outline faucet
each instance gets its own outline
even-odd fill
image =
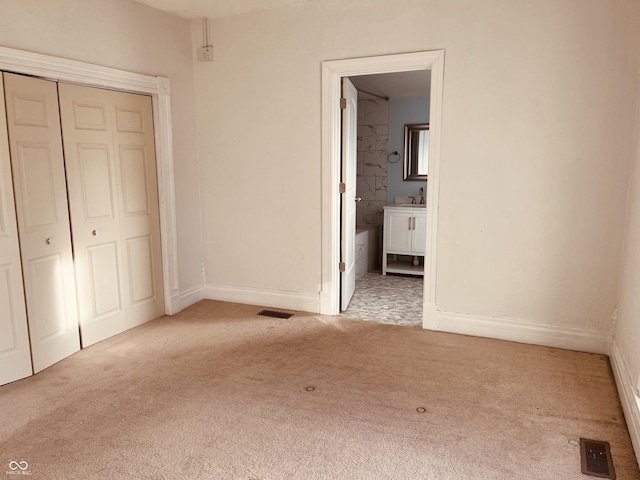
[[[419,204],[425,204],[425,199],[423,195],[424,193],[424,188],[422,187],[420,187],[419,194]]]

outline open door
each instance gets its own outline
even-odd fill
[[[342,81],[342,141],[341,182],[344,186],[342,187],[341,210],[341,297],[340,306],[341,311],[346,310],[355,290],[355,246],[356,212],[357,142],[357,90],[349,79],[345,77]]]

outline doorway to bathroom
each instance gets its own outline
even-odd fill
[[[382,263],[385,228],[385,218],[395,218],[384,214],[388,206],[415,202],[416,207],[424,206],[424,195],[427,189],[426,179],[407,181],[404,170],[405,142],[405,125],[428,124],[431,75],[430,69],[416,71],[354,76],[342,79],[344,101],[342,112],[342,182],[350,169],[345,165],[353,161],[352,155],[357,159],[354,163],[355,183],[355,202],[351,205],[349,194],[343,195],[341,201],[341,259],[353,254],[353,274],[356,282],[341,277],[341,315],[352,318],[401,325],[422,326],[424,256],[400,256],[410,267],[407,274],[386,271]],[[355,222],[345,221],[345,205],[355,207]],[[355,126],[347,128],[350,114],[355,117]],[[350,246],[353,234],[353,252],[344,252]],[[423,228],[419,241],[421,245],[425,243]],[[345,232],[344,229],[355,229],[355,234]],[[404,217],[399,219],[401,229],[404,225]],[[398,255],[393,255],[392,259],[398,263]],[[349,99],[350,93],[357,99]],[[352,286],[345,289],[345,283]]]
[[[322,95],[323,120],[322,129],[323,152],[322,159],[323,186],[322,191],[323,200],[322,271],[323,278],[320,299],[320,313],[336,315],[348,305],[341,305],[341,282],[346,280],[343,271],[348,271],[347,262],[355,262],[355,230],[342,228],[341,208],[347,202],[355,202],[357,195],[346,198],[348,189],[342,185],[341,124],[341,79],[404,72],[430,72],[431,82],[429,89],[430,100],[428,108],[431,127],[429,186],[427,190],[425,213],[427,223],[424,253],[424,279],[422,288],[423,294],[421,313],[411,315],[415,322],[429,328],[428,313],[435,310],[435,243],[437,227],[438,174],[444,51],[433,51],[323,62],[322,69],[323,76]],[[362,180],[365,189],[373,187],[373,196],[378,195],[379,201],[386,205],[389,192],[385,193]],[[354,246],[354,252],[350,257],[341,247],[351,242]],[[374,237],[381,246],[381,230],[376,236],[374,224]],[[385,165],[394,149],[386,153],[384,160]],[[364,174],[364,155],[361,155],[361,169]],[[364,220],[365,210],[363,205],[359,214]],[[373,163],[368,167],[381,168],[378,154],[378,167]],[[397,157],[402,155],[399,148]]]

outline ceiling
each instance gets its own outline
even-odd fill
[[[431,70],[416,71],[349,77],[360,93],[366,92],[391,98],[411,96],[428,96],[430,92]]]
[[[134,0],[137,2],[182,17],[191,19],[200,18],[207,18],[211,19],[221,17],[245,14],[250,12],[284,7],[288,6],[310,4],[320,0]]]

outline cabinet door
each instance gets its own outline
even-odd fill
[[[6,107],[18,224],[33,365],[36,373],[79,350],[79,334],[70,227],[56,83],[40,79],[4,73]]]
[[[412,214],[403,212],[387,212],[387,218],[385,223],[386,253],[404,253],[408,254],[412,252]]]
[[[4,104],[2,75],[0,75],[0,385],[23,378],[32,374],[31,360],[24,295],[17,226],[16,222],[11,171]]]
[[[412,241],[412,250],[414,254],[424,255],[426,250],[426,214],[414,214],[414,228],[412,234],[413,234]]]

